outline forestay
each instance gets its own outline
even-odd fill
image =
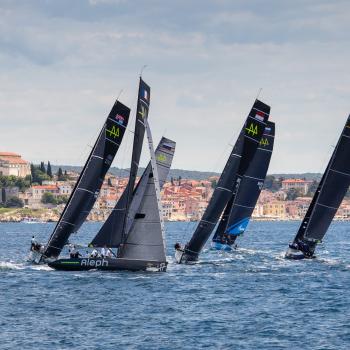
[[[96,142],[90,154],[68,201],[54,230],[45,248],[43,256],[47,258],[54,258],[58,257],[62,249],[67,242],[72,233],[78,231],[88,215],[94,204],[101,188],[105,176],[110,167],[122,140],[129,120],[130,109],[118,101],[116,101],[104,124]]]

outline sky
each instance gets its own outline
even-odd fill
[[[350,1],[295,0],[291,1],[269,0],[176,0],[132,0],[59,0],[0,1],[0,150],[20,153],[26,160],[36,163],[49,160],[54,164],[79,165],[83,164],[115,99],[119,96],[120,101],[131,107],[134,118],[139,73],[144,65],[143,78],[151,87],[151,103],[149,119],[155,143],[164,135],[176,141],[178,145],[172,168],[221,172],[244,121],[261,88],[260,99],[271,106],[271,118],[276,124],[275,146],[269,173],[323,172],[350,111],[350,37],[348,25]],[[130,119],[130,127],[113,165],[127,168],[129,164],[134,119]],[[141,164],[145,164],[150,155],[145,143]]]

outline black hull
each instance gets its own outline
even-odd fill
[[[167,262],[150,261],[142,260],[134,260],[118,258],[77,258],[75,259],[58,259],[52,262],[48,263],[48,266],[52,268],[57,270],[70,271],[87,271],[91,270],[112,271],[121,271],[125,270],[130,271],[151,271],[166,272]]]

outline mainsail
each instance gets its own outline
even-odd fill
[[[126,239],[118,252],[118,258],[134,260],[141,260],[154,261],[162,263],[166,263],[166,249],[164,233],[164,228],[162,208],[160,194],[160,187],[158,171],[158,166],[156,163],[156,157],[154,152],[151,132],[147,120],[145,122],[151,158],[151,170],[148,174],[146,187],[144,193],[139,209],[135,216],[135,219],[128,234]],[[169,171],[169,166],[161,168],[163,179],[165,174]]]
[[[232,245],[238,236],[244,233],[246,229],[254,209],[264,183],[272,154],[275,134],[275,123],[268,121],[263,135],[254,157],[247,171],[243,176],[239,184],[237,192],[232,197],[228,205],[226,206],[225,211],[214,235],[213,242]]]
[[[104,124],[97,140],[89,156],[69,199],[53,232],[44,250],[43,256],[47,258],[54,258],[58,257],[62,249],[67,242],[72,233],[78,231],[88,215],[96,200],[106,174],[109,169],[122,141],[129,119],[130,109],[118,101],[116,101]]]
[[[168,138],[162,137],[162,138],[157,147],[155,154],[159,178],[159,182],[160,188],[162,188],[167,178],[174,154],[176,143]],[[134,191],[132,200],[130,204],[125,227],[126,236],[127,236],[133,223],[136,218],[140,219],[140,215],[137,215],[146,190],[148,186],[150,174],[152,173],[151,163],[149,163],[142,175]],[[119,246],[122,241],[122,231],[116,231],[113,227],[113,222],[107,219],[105,226],[105,230],[100,230],[94,239],[92,240],[91,245],[97,247],[101,247],[106,246],[115,248]],[[125,190],[121,196],[125,196]]]
[[[195,260],[211,234],[222,212],[232,196],[236,182],[237,176],[242,175],[245,173],[257,149],[268,119],[270,111],[270,107],[259,100],[256,100],[247,118],[229,158],[219,179],[216,187],[202,218],[189,242],[185,247],[185,260]]]
[[[350,185],[350,162],[348,161],[350,156],[350,116],[349,116],[324,174],[318,187],[308,210],[303,220],[291,247],[302,252],[307,257],[312,257],[314,253],[317,243],[321,242],[325,235]]]
[[[145,129],[145,125],[144,121],[147,119],[148,115],[150,100],[150,88],[140,77],[138,95],[134,135],[132,155],[129,180],[125,190],[106,221],[99,231],[96,237],[98,241],[92,242],[93,246],[95,244],[99,245],[101,236],[103,241],[108,237],[113,237],[114,240],[110,239],[111,247],[119,246],[121,238],[115,238],[124,236],[126,233],[125,229],[127,220],[126,214],[131,203],[136,180],[141,153],[143,144]],[[114,232],[110,232],[112,228]]]

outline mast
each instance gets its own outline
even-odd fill
[[[222,212],[232,196],[236,185],[237,177],[242,176],[246,171],[257,149],[268,119],[270,111],[270,107],[257,99],[251,109],[229,158],[222,173],[212,196],[200,222],[199,223],[190,241],[185,247],[185,255],[184,260],[196,260],[200,252],[203,248],[206,242],[210,236]]]
[[[221,219],[213,238],[213,242],[221,243],[230,245],[234,244],[235,240],[239,235],[243,234],[247,227],[264,183],[268,169],[273,149],[275,132],[275,123],[268,121],[265,130],[253,159],[247,171],[243,176],[239,185],[238,189],[232,198],[230,208],[228,204],[225,210],[226,216]]]
[[[169,139],[163,137],[159,143],[155,152],[157,166],[159,177],[160,188],[162,188],[167,178],[174,154],[176,143]],[[152,171],[151,163],[149,163],[143,173],[134,191],[132,201],[129,208],[128,217],[125,230],[127,236],[138,212],[145,193],[149,177]],[[113,230],[112,222],[108,218],[105,224],[106,229],[103,231],[99,231],[90,244],[92,246],[99,247],[103,247],[106,245],[112,248],[118,248],[122,240],[122,231],[117,231]],[[122,195],[125,195],[125,190]]]
[[[337,144],[308,210],[303,220],[296,236],[293,242],[295,248],[303,252],[306,257],[313,256],[317,243],[321,242],[325,235],[350,185],[350,164],[348,160],[350,155],[350,115],[346,122]]]
[[[134,135],[132,156],[128,183],[123,193],[108,218],[99,231],[96,237],[110,237],[110,247],[118,246],[121,243],[116,244],[115,237],[121,237],[125,238],[126,230],[127,215],[133,195],[139,164],[143,144],[145,129],[145,124],[144,122],[148,116],[150,100],[150,88],[140,77],[139,84],[137,106],[135,124],[135,130]]]
[[[75,186],[67,203],[45,248],[43,255],[46,258],[56,258],[59,254],[73,232],[77,232],[85,220],[94,204],[101,188],[105,175],[109,169],[122,141],[129,118],[130,109],[118,101],[116,101],[104,124],[96,142],[87,160]]]

